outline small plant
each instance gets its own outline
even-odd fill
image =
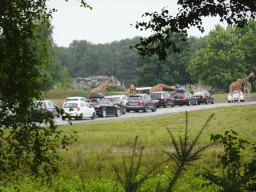
[[[214,183],[223,189],[219,191],[232,192],[239,192],[247,190],[248,191],[255,191],[256,187],[255,179],[256,171],[256,163],[255,154],[253,159],[249,162],[243,163],[243,155],[241,155],[241,151],[246,149],[243,145],[250,144],[247,140],[239,139],[233,135],[237,135],[237,133],[231,129],[230,131],[225,131],[224,135],[216,134],[211,134],[211,140],[217,142],[221,142],[224,146],[224,155],[218,155],[219,161],[213,165],[212,165],[210,170],[202,174],[197,174],[202,176],[210,181],[205,185],[210,185]],[[256,147],[253,147],[254,153],[256,152]]]
[[[130,165],[127,165],[124,156],[123,158],[123,162],[124,170],[125,174],[123,179],[121,175],[120,176],[120,172],[117,168],[117,167],[112,164],[112,166],[118,178],[118,182],[119,181],[126,192],[134,192],[139,191],[141,186],[144,182],[145,181],[151,177],[152,177],[151,173],[160,165],[155,166],[152,170],[146,173],[145,175],[141,176],[139,174],[139,169],[141,164],[142,154],[144,147],[141,147],[139,156],[137,164],[136,162],[135,164],[136,148],[138,137],[137,135],[135,138],[132,155]]]
[[[188,134],[188,113],[186,110],[186,123],[185,134],[184,138],[179,137],[180,142],[178,145],[178,143],[169,129],[167,128],[172,140],[172,143],[175,149],[175,152],[173,153],[165,151],[162,151],[169,156],[169,160],[173,160],[175,163],[174,167],[175,169],[173,173],[174,176],[169,178],[170,181],[168,186],[167,191],[173,191],[173,189],[179,178],[181,177],[182,171],[186,170],[185,166],[193,164],[191,163],[201,158],[201,152],[208,148],[208,147],[212,145],[212,144],[207,145],[196,150],[195,151],[195,147],[201,134],[207,126],[210,120],[213,118],[214,114],[211,115],[206,122],[196,137],[191,143],[189,142],[187,132]]]

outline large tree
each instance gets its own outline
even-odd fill
[[[53,10],[48,11],[46,5],[46,0],[1,0],[0,4],[0,98],[1,102],[0,119],[0,181],[10,177],[14,174],[20,175],[24,174],[28,174],[32,176],[46,178],[49,182],[52,174],[58,172],[58,163],[61,158],[58,154],[58,143],[61,142],[64,148],[68,142],[67,137],[62,135],[54,124],[52,114],[48,113],[44,114],[41,119],[36,122],[28,114],[29,107],[33,104],[33,99],[40,99],[42,88],[45,86],[44,77],[41,71],[44,66],[51,62],[51,58],[49,54],[50,43],[39,35],[42,29],[37,21],[41,21],[49,27],[49,19]],[[12,118],[7,118],[7,114],[10,109],[16,115]],[[44,122],[50,127],[40,126],[40,124]],[[83,6],[88,6],[82,1]],[[57,138],[61,139],[59,142]]]
[[[141,86],[153,86],[160,83],[171,85],[183,85],[191,82],[190,76],[186,70],[189,63],[191,57],[190,50],[190,43],[187,41],[179,41],[180,38],[183,38],[181,34],[173,33],[170,36],[172,41],[176,43],[176,44],[180,49],[180,54],[176,53],[171,48],[167,51],[168,55],[164,61],[159,61],[158,56],[155,54],[150,57],[148,56],[138,56],[137,58],[136,81],[136,85]]]
[[[235,82],[239,78],[243,78],[252,72],[256,72],[256,60],[255,56],[256,50],[256,22],[253,20],[249,20],[248,25],[241,29],[235,25],[229,25],[226,29],[218,25],[215,28],[215,30],[211,31],[208,36],[206,42],[206,47],[196,52],[196,57],[192,61],[189,67],[188,66],[188,71],[191,75],[194,81],[200,81],[205,84],[210,85],[216,88],[227,90],[231,82]]]
[[[237,24],[237,26],[242,27],[246,24],[246,19],[250,18],[255,19],[256,15],[256,1],[252,0],[186,0],[178,0],[177,4],[180,5],[177,15],[169,15],[168,10],[165,8],[162,9],[161,13],[153,12],[155,13],[145,13],[144,16],[147,17],[147,16],[151,17],[150,22],[137,22],[135,27],[141,30],[145,30],[149,29],[155,32],[153,35],[145,39],[141,38],[141,42],[135,46],[141,55],[150,55],[157,54],[160,60],[166,59],[168,47],[172,47],[174,50],[179,52],[179,48],[175,44],[169,37],[170,32],[182,32],[186,37],[187,31],[190,27],[195,26],[202,32],[204,31],[202,20],[203,17],[212,16],[214,17],[219,16],[221,21],[225,21],[229,24]]]

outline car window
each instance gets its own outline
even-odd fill
[[[52,103],[51,102],[47,102],[47,105],[50,107],[52,107]]]
[[[81,103],[81,107],[85,107],[84,103]]]
[[[78,103],[66,103],[64,106],[64,108],[76,108],[78,105]]]
[[[142,98],[142,96],[136,95],[132,95],[134,96],[130,96],[129,95],[128,100],[141,100]]]
[[[90,104],[86,102],[85,105],[85,106],[90,108]]]

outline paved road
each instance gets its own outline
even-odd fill
[[[239,102],[233,103],[223,103],[209,104],[207,105],[203,104],[196,106],[177,106],[173,107],[163,108],[162,107],[158,108],[156,112],[151,112],[150,110],[145,113],[142,112],[142,110],[139,112],[133,112],[127,113],[124,115],[119,116],[121,117],[109,116],[104,118],[100,117],[96,117],[96,119],[92,120],[91,119],[85,120],[72,120],[72,122],[73,124],[78,123],[82,123],[94,121],[102,121],[109,120],[122,119],[139,117],[143,117],[159,115],[167,114],[172,113],[177,113],[181,112],[198,110],[205,109],[209,109],[219,107],[229,106],[240,105],[252,105],[252,104],[256,105],[256,101],[252,101],[250,102],[245,102],[237,103]],[[68,120],[64,120],[64,121],[60,118],[55,118],[55,121],[57,125],[63,125],[68,124]]]

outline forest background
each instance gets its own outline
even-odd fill
[[[47,83],[45,91],[51,89],[53,85],[58,84],[60,88],[66,89],[71,87],[72,78],[96,76],[98,75],[113,76],[119,80],[127,84],[132,83],[138,87],[143,86],[153,86],[159,83],[171,85],[180,85],[193,84],[199,82],[211,86],[215,89],[220,89],[227,91],[230,84],[240,78],[244,78],[250,73],[256,71],[256,21],[250,20],[245,28],[239,28],[235,25],[224,28],[218,24],[207,36],[198,38],[193,36],[187,37],[181,34],[175,33],[170,34],[172,40],[176,45],[180,53],[174,52],[172,48],[167,51],[168,55],[165,60],[160,61],[157,55],[147,56],[141,56],[136,49],[129,49],[140,42],[141,37],[138,36],[131,39],[124,39],[120,41],[114,41],[110,43],[100,44],[93,44],[86,40],[75,40],[67,47],[59,47],[52,43],[53,64],[46,66],[44,71],[47,75]],[[52,40],[52,27],[48,28],[44,27],[44,38]],[[255,91],[256,84],[251,81],[252,85],[252,91]]]

